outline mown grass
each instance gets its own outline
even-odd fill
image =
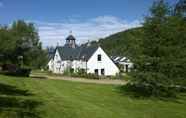
[[[57,80],[34,79],[28,78],[11,77],[0,75],[0,117],[3,118],[186,118],[186,111],[185,113],[186,106],[186,99],[185,95],[175,100],[144,99],[140,99],[132,98],[123,91],[121,91],[120,86],[108,85],[88,84],[82,83]]]

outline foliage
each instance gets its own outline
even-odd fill
[[[140,90],[148,95],[169,97],[170,96],[176,94],[176,92],[173,87],[176,86],[176,81],[179,79],[185,79],[186,75],[184,71],[186,70],[186,24],[185,20],[181,17],[177,16],[171,16],[169,10],[170,12],[168,5],[163,2],[163,0],[161,0],[154,3],[151,9],[151,15],[145,18],[145,21],[143,25],[144,33],[143,39],[140,46],[141,53],[134,58],[134,62],[136,66],[136,70],[131,74],[134,79],[133,83],[135,83],[136,90],[140,91]]]
[[[129,30],[112,35],[104,39],[100,39],[98,43],[109,55],[115,56],[126,56],[131,59],[136,55],[140,53],[141,50],[139,50],[139,45],[143,35],[143,28],[141,27],[139,28],[129,29]]]
[[[144,22],[141,27],[132,29],[122,32],[115,34],[104,39],[101,39],[97,42],[93,42],[93,44],[101,45],[104,49],[109,55],[113,55],[126,56],[134,63],[135,69],[129,76],[134,79],[130,82],[135,84],[137,90],[139,86],[145,89],[150,89],[147,87],[151,87],[151,94],[147,92],[147,94],[156,96],[161,95],[170,96],[169,91],[174,96],[175,90],[171,89],[166,89],[171,86],[175,86],[179,85],[182,86],[186,86],[186,72],[185,74],[186,66],[186,21],[182,16],[173,14],[171,10],[172,8],[166,3],[162,0],[157,0],[150,9],[150,15],[144,18]],[[160,88],[165,86],[167,94]],[[131,84],[129,85],[135,85]]]
[[[0,62],[3,63],[10,63],[17,64],[18,66],[19,61],[18,57],[21,56],[23,57],[23,61],[22,59],[24,65],[27,66],[35,68],[39,68],[46,64],[47,59],[46,58],[46,53],[42,48],[40,40],[39,42],[39,37],[36,29],[32,23],[27,23],[21,20],[20,20],[13,22],[11,26],[9,27],[0,27]]]
[[[122,79],[126,80],[125,76],[126,78],[126,75],[121,73],[118,73],[114,76],[108,76],[107,78],[114,80],[118,79],[119,80],[124,80]]]
[[[63,73],[63,75],[68,76],[69,76],[73,73],[70,72],[70,68],[66,68]]]
[[[98,79],[102,78],[98,76],[99,75],[88,73],[88,74],[84,71],[86,70],[81,69],[77,69],[79,70],[76,70],[76,72],[71,72],[68,70],[63,73],[65,75],[75,77],[79,77],[89,79]]]
[[[76,70],[76,72],[73,72],[69,70],[71,69],[66,69],[63,74],[64,75],[66,76],[79,77],[90,79],[98,79],[102,78],[98,76],[99,75],[88,73],[88,74],[84,71],[86,70],[80,69]]]
[[[15,65],[11,64],[5,64],[3,65],[2,66],[2,71],[1,69],[0,73],[8,75],[16,76],[29,77],[30,73],[31,73],[31,69],[25,68],[21,68]]]

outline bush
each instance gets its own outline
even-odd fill
[[[97,75],[89,73],[88,72],[88,75],[84,69],[78,69],[78,70],[74,72],[74,69],[72,72],[71,69],[66,69],[63,74],[63,75],[67,76],[78,77],[90,79],[99,79],[101,78]]]
[[[176,92],[179,90],[175,87],[168,86],[162,85],[156,85],[144,84],[146,83],[142,84],[135,83],[133,84],[130,83],[126,85],[127,87],[128,92],[133,92],[133,96],[138,97],[176,97]]]
[[[100,79],[100,77],[98,75],[89,73],[88,74],[87,73],[85,77],[89,79]]]
[[[135,96],[150,97],[150,96],[159,97],[176,97],[176,95],[179,89],[175,86],[174,86],[173,82],[168,79],[167,78],[165,75],[157,73],[138,73],[135,75],[134,73],[133,77],[135,77],[135,80],[131,80],[131,81],[127,86],[128,90],[134,92]]]
[[[4,71],[15,72],[17,68],[17,66],[13,64],[3,64],[2,67],[2,71]]]
[[[75,73],[70,74],[72,75],[70,76],[76,77],[80,77],[90,79],[99,79],[101,78],[97,75],[89,73],[88,74],[85,72],[82,73],[81,70],[79,73],[79,71]]]
[[[17,65],[9,64],[4,64],[2,67],[2,72],[1,73],[8,75],[16,76],[29,77],[30,73],[31,73],[31,69],[26,68],[22,68],[15,66]]]
[[[30,73],[31,73],[31,69],[24,68],[20,68],[16,70],[15,76],[18,76],[29,77]]]
[[[125,79],[125,75],[121,74],[123,73],[119,73],[114,76],[110,76],[107,78],[115,80],[116,79],[121,80]]]

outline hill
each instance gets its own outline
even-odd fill
[[[130,58],[131,58],[137,54],[138,53],[140,53],[140,50],[138,49],[140,44],[140,40],[142,39],[142,27],[138,28],[135,28],[131,29],[121,32],[117,33],[103,39],[100,39],[98,42],[94,41],[90,43],[93,45],[100,45],[109,55],[116,56],[114,55],[126,56]]]

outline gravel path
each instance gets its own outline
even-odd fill
[[[89,79],[80,78],[68,77],[63,77],[65,76],[59,77],[49,77],[51,76],[47,77],[50,79],[54,79],[63,80],[72,81],[86,83],[90,83],[103,84],[107,84],[120,85],[124,85],[128,82],[123,80],[118,80],[104,79],[97,80]]]
[[[91,79],[78,78],[74,77],[59,76],[47,75],[42,75],[41,77],[40,73],[38,76],[38,74],[35,74],[31,75],[31,78],[38,79],[48,79],[61,80],[72,81],[76,82],[89,83],[104,84],[119,85],[123,85],[127,84],[127,81],[123,80],[118,80],[104,79],[97,80]]]

